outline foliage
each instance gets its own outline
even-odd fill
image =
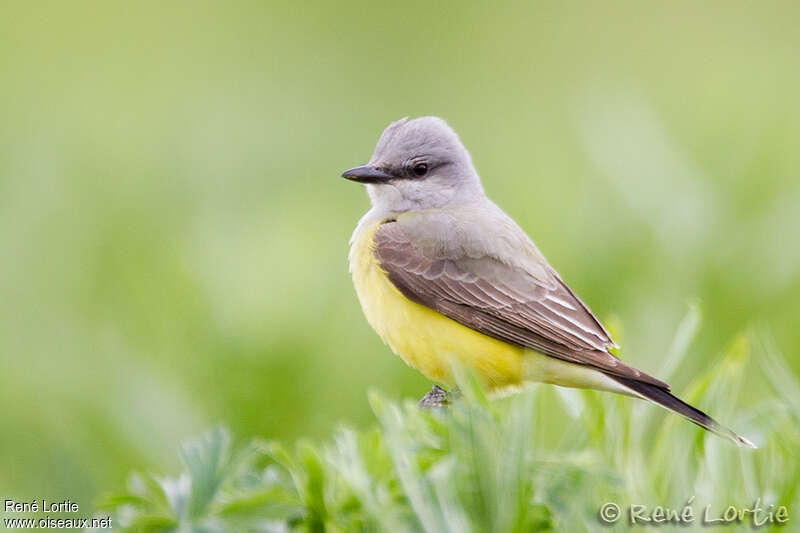
[[[257,440],[234,453],[228,430],[217,428],[184,445],[181,454],[184,469],[178,477],[132,475],[126,493],[106,499],[102,506],[112,509],[124,531],[271,532],[303,531],[469,532],[592,531],[599,527],[598,508],[605,502],[681,508],[691,497],[696,516],[705,507],[750,506],[756,499],[797,509],[800,477],[791,452],[800,448],[800,389],[778,353],[752,333],[736,338],[715,367],[693,381],[684,396],[754,439],[761,448],[755,451],[741,449],[649,404],[608,394],[539,387],[509,398],[489,402],[471,375],[460,376],[462,396],[445,411],[425,411],[408,401],[401,405],[373,392],[369,400],[379,424],[369,431],[340,429],[323,445],[300,441],[291,450],[278,443]],[[684,321],[665,367],[678,368],[700,320],[693,309]],[[747,380],[747,387],[765,386],[760,403],[736,405],[736,392]],[[749,353],[758,348],[760,364],[754,364]],[[567,416],[566,430],[554,421]]]

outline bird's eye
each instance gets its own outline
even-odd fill
[[[428,165],[425,163],[417,163],[412,169],[414,174],[418,177],[424,176],[427,173],[428,169]]]

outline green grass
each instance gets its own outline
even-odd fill
[[[613,395],[540,386],[508,399],[488,401],[474,379],[462,373],[459,384],[464,395],[447,410],[425,411],[409,400],[399,404],[374,391],[368,399],[377,420],[376,426],[363,432],[343,427],[321,443],[299,442],[290,447],[258,439],[234,449],[229,431],[218,428],[188,442],[181,448],[182,472],[176,477],[133,474],[124,493],[106,498],[99,508],[112,511],[123,531],[272,532],[343,532],[366,531],[452,533],[476,532],[593,531],[601,527],[597,512],[604,502],[617,502],[624,511],[632,504],[681,510],[689,500],[696,519],[689,529],[696,529],[708,504],[715,519],[730,505],[749,509],[759,497],[765,510],[770,504],[787,506],[790,513],[798,508],[800,479],[793,453],[800,448],[800,387],[763,333],[735,337],[714,366],[695,378],[682,395],[756,441],[757,451],[742,449],[652,405]],[[678,331],[664,370],[680,368],[700,318],[693,308]],[[745,387],[763,391],[744,404],[736,392]],[[614,528],[628,529],[626,514]]]

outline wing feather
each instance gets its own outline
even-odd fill
[[[460,323],[490,336],[570,362],[590,366],[607,373],[648,383],[668,390],[667,384],[624,363],[608,351],[616,345],[601,323],[545,261],[544,270],[550,276],[545,279],[486,254],[479,258],[470,253],[439,255],[428,251],[428,256],[408,238],[400,223],[388,222],[379,227],[374,236],[375,255],[393,283],[406,297],[439,312]]]

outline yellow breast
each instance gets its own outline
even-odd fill
[[[375,257],[373,237],[380,223],[358,229],[353,238],[350,253],[350,267],[358,297],[367,320],[384,342],[409,365],[418,370],[429,379],[448,384],[453,384],[450,361],[454,358],[467,368],[471,368],[491,389],[519,385],[522,379],[524,349],[503,342],[473,330],[439,313],[408,299],[393,285]]]

